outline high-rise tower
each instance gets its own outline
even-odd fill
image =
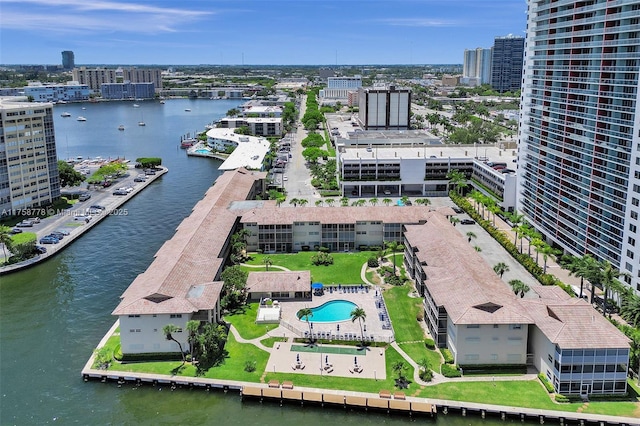
[[[74,52],[72,51],[62,51],[62,67],[67,70],[71,70],[75,67],[75,63]]]
[[[523,61],[524,37],[509,35],[508,36],[495,38],[492,56],[491,79],[491,84],[494,89],[500,92],[515,91],[520,90],[523,70]]]
[[[519,159],[519,209],[545,237],[575,255],[593,254],[598,260],[606,260],[630,276],[623,280],[640,294],[640,224],[638,219],[640,199],[640,120],[639,107],[640,33],[640,0],[608,1],[529,0],[524,80],[521,107]]]

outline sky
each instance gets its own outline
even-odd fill
[[[227,0],[0,0],[0,64],[61,64],[61,50],[74,51],[76,64],[141,65],[159,64],[166,65],[273,65],[462,64],[464,49],[492,46],[495,37],[511,34],[523,36],[526,25],[526,0]]]

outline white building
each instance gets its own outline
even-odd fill
[[[250,136],[234,133],[233,129],[215,128],[207,131],[207,144],[213,147],[218,151],[224,152],[229,148],[233,148],[234,150],[218,169],[221,170],[232,170],[244,167],[253,170],[262,170],[264,158],[270,149],[270,144],[267,139],[260,137]]]
[[[319,96],[322,100],[343,101],[348,101],[348,93],[351,91],[356,91],[362,87],[362,77],[359,75],[351,77],[327,77],[327,87],[319,91]]]
[[[578,256],[590,254],[599,260],[606,260],[620,270],[631,274],[623,282],[640,295],[640,113],[640,39],[638,35],[638,15],[640,0],[614,1],[595,0],[581,5],[579,13],[574,13],[575,2],[563,1],[556,2],[544,1],[529,2],[520,125],[518,170],[522,171],[518,192],[518,209],[547,240]]]
[[[92,92],[87,84],[80,84],[77,82],[67,82],[67,84],[43,84],[39,82],[33,82],[24,88],[24,94],[33,98],[33,102],[47,102],[56,103],[62,101],[66,102],[85,101],[89,100],[90,95]]]
[[[60,183],[57,158],[52,104],[28,103],[25,97],[16,97],[12,98],[0,98],[0,217],[13,215],[24,209],[48,205],[60,197]]]

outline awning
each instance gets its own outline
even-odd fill
[[[323,284],[319,282],[315,282],[317,283],[312,283],[312,289],[321,289],[323,288]]]

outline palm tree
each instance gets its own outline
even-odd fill
[[[293,198],[291,199],[290,199],[289,203],[293,205],[295,206],[293,207],[296,207],[300,201],[298,198]]]
[[[475,251],[478,252],[482,252],[482,251],[481,247],[477,246],[474,246]]]
[[[299,199],[298,202],[300,206],[306,206],[304,205],[308,204],[308,200],[306,199]]]
[[[400,251],[404,251],[404,246],[398,242],[396,241],[391,241],[389,242],[384,242],[385,246],[392,252],[393,263],[394,269],[394,275],[396,272],[396,258],[395,253]]]
[[[608,302],[609,294],[610,290],[619,294],[622,292],[623,288],[622,284],[618,280],[619,277],[626,277],[631,276],[626,272],[622,272],[615,268],[611,263],[607,261],[603,261],[602,264],[600,277],[601,279],[601,283],[604,289],[604,298],[603,315],[607,314],[606,313],[606,307]]]
[[[456,170],[451,170],[447,173],[446,178],[449,179],[449,185],[455,185],[457,191],[459,195],[462,195],[462,191],[468,186],[466,177],[464,173],[459,170],[455,169]]]
[[[188,333],[188,340],[190,351],[191,359],[193,363],[194,350],[197,340],[197,333],[200,326],[200,322],[196,320],[189,320],[186,325]]]
[[[344,207],[348,206],[349,204],[349,199],[346,197],[342,197],[340,200],[341,205]]]
[[[504,273],[508,271],[509,271],[509,267],[506,263],[502,262],[500,262],[493,266],[494,273],[495,271],[500,277],[501,278],[502,278]]]
[[[331,207],[332,206],[333,206],[336,200],[332,198],[329,198],[325,200],[325,203]]]
[[[409,200],[409,197],[405,195],[401,197],[401,202],[406,205]]]
[[[404,372],[407,368],[405,362],[403,361],[397,361],[392,364],[392,369],[398,376],[398,380],[402,380],[404,377]]]
[[[366,200],[364,199],[360,199],[355,202],[356,207],[357,206],[360,207],[365,205],[366,204]]]
[[[516,279],[512,280],[511,279],[508,283],[511,287],[514,293],[514,294],[518,295],[518,293],[522,299],[526,293],[530,290],[530,287],[526,284],[520,280]]]
[[[361,331],[362,343],[364,346],[364,338],[362,322],[366,320],[366,313],[364,309],[359,307],[357,307],[352,310],[350,314],[353,323],[357,319],[359,322],[360,327]]]
[[[379,200],[378,198],[374,197],[369,200],[369,202],[372,206],[376,206],[378,204]]]
[[[266,271],[268,271],[269,266],[273,265],[273,261],[269,256],[265,256],[263,259],[263,264],[264,262]]]
[[[385,206],[389,206],[392,202],[392,200],[388,198],[384,198],[382,201],[383,204],[385,204]]]
[[[496,215],[502,211],[502,209],[497,204],[493,204],[489,206],[488,207],[488,211],[493,214],[493,221],[492,221],[494,228],[496,225]]]
[[[175,342],[178,344],[181,356],[183,361],[183,366],[186,362],[186,360],[182,346],[180,342],[174,338],[172,334],[177,332],[181,330],[180,328],[173,324],[168,324],[163,327],[163,331],[167,340],[170,340]]]
[[[579,297],[583,298],[584,279],[590,277],[594,268],[594,266],[597,262],[589,253],[581,257],[570,256],[568,261],[565,262],[565,266],[569,271],[569,275],[575,275],[576,277],[580,277],[580,290]]]
[[[625,320],[636,327],[640,326],[640,297],[632,293],[628,293],[623,297],[623,301],[621,309],[620,314]]]
[[[315,201],[316,208],[317,207],[321,207],[323,205],[324,201],[322,200],[319,200]]]
[[[551,257],[558,255],[560,251],[545,243],[537,250],[537,251],[543,255],[543,273],[546,274],[547,266],[547,261],[550,255]]]
[[[308,325],[309,329],[309,334],[310,342],[312,341],[311,336],[312,332],[311,325],[309,321],[309,318],[313,316],[313,312],[310,308],[306,307],[304,308],[303,308],[298,311],[298,315],[300,319],[304,318],[306,321]]]
[[[0,244],[2,245],[4,254],[5,262],[8,260],[7,257],[6,249],[12,250],[11,249],[11,245],[13,242],[13,240],[10,233],[10,228],[5,226],[0,226]]]
[[[284,197],[280,197],[276,199],[276,206],[280,207],[281,205],[285,200],[285,198]]]
[[[471,242],[472,239],[477,237],[475,233],[471,231],[470,231],[466,233],[466,235],[468,238],[468,242]]]
[[[456,224],[460,222],[460,219],[455,216],[451,216],[450,218],[450,222],[452,223],[455,228]]]
[[[522,223],[524,219],[524,215],[520,214],[518,214],[515,210],[514,212],[509,214],[507,217],[511,223],[513,231],[514,230],[515,231],[518,226]],[[518,235],[517,230],[514,237],[514,245],[516,245]]]

